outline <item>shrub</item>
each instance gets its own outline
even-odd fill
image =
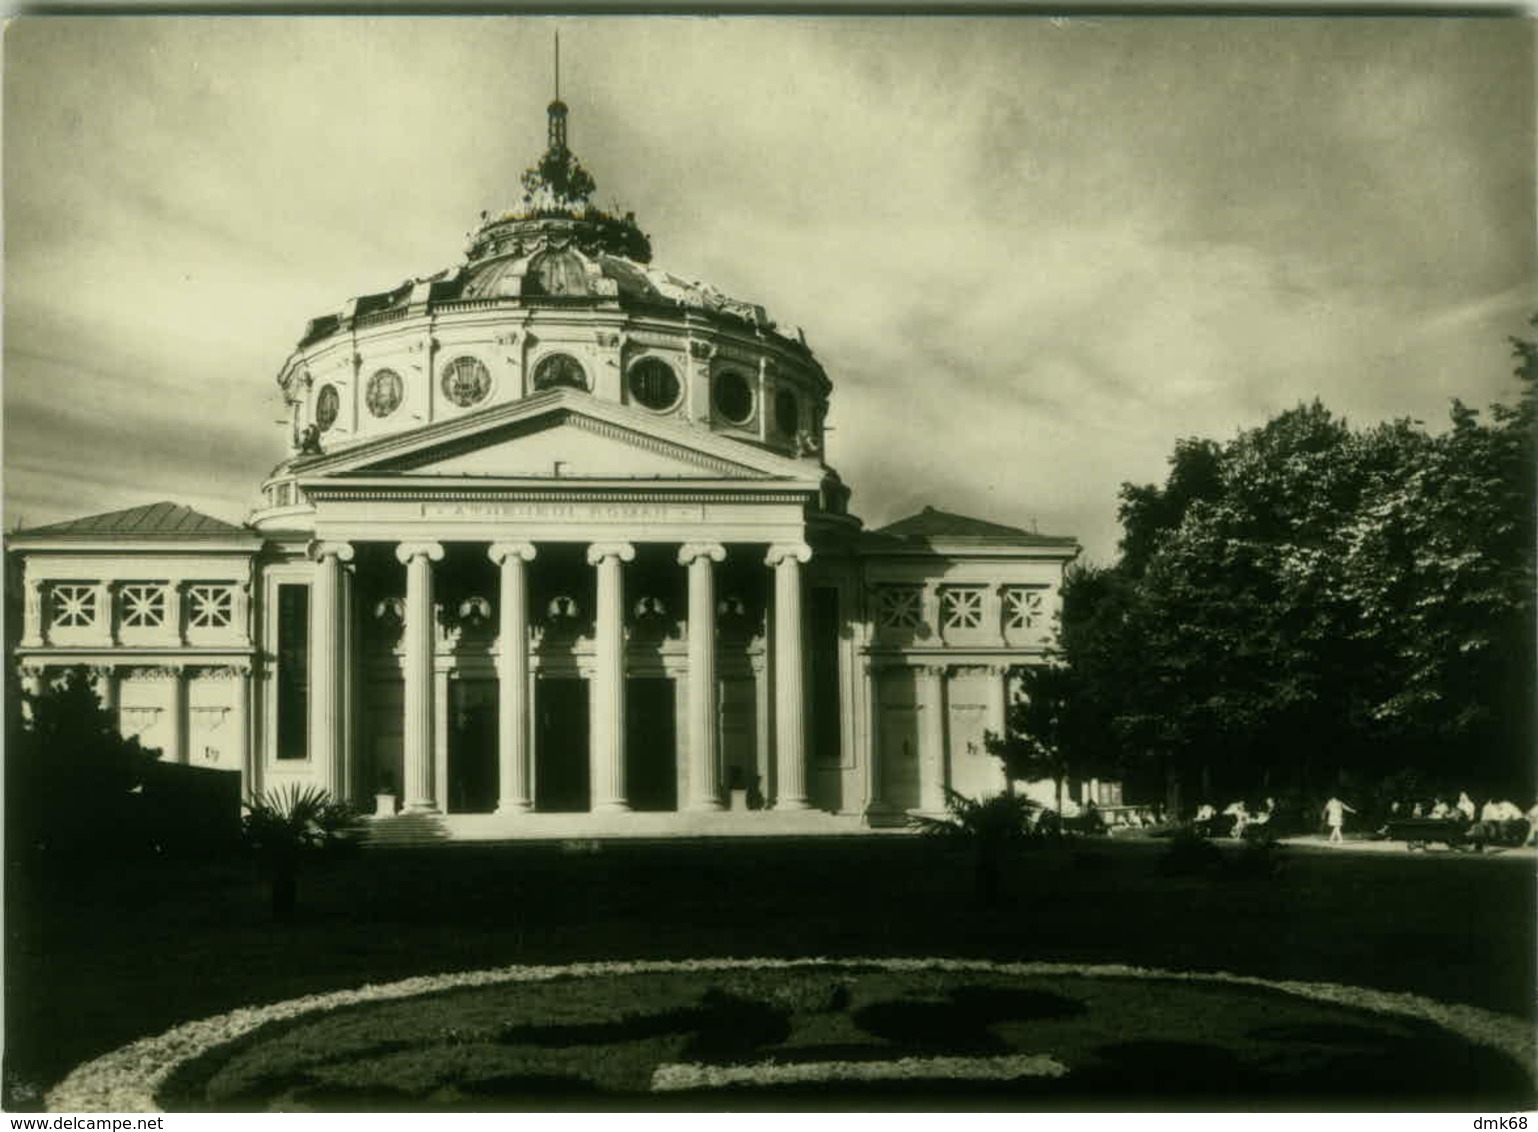
[[[294,786],[258,794],[244,804],[243,836],[267,871],[271,886],[273,918],[282,921],[292,918],[297,902],[297,878],[302,859],[352,845],[356,817],[350,808],[319,788]]]
[[[1221,851],[1190,825],[1184,825],[1174,833],[1159,861],[1159,870],[1167,875],[1191,875],[1206,872],[1221,862]]]

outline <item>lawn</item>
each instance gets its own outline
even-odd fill
[[[298,922],[273,925],[260,878],[244,860],[103,860],[90,865],[10,866],[7,907],[5,1076],[8,1108],[25,1108],[75,1064],[178,1023],[242,1006],[421,974],[521,963],[717,956],[949,956],[1109,963],[1357,984],[1529,1017],[1534,999],[1535,913],[1532,859],[1448,854],[1370,855],[1287,848],[1275,877],[1224,869],[1202,876],[1164,876],[1157,842],[1084,841],[1030,855],[1008,876],[999,906],[982,909],[972,897],[971,860],[919,838],[882,837],[806,841],[603,843],[596,847],[541,844],[366,852],[319,867],[302,879]]]

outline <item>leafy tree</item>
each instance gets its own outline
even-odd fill
[[[14,847],[81,847],[104,840],[120,840],[136,813],[137,795],[160,752],[143,748],[137,737],[123,738],[109,712],[100,705],[84,667],[69,669],[62,681],[34,694],[15,689],[13,693],[22,709],[6,753],[6,816]]]
[[[1535,432],[1538,344],[1518,341],[1520,394],[1514,405],[1496,404],[1484,415],[1455,401],[1449,428],[1437,434],[1408,419],[1355,429],[1316,402],[1290,410],[1223,443],[1191,438],[1177,444],[1164,485],[1123,485],[1121,556],[1112,567],[1076,571],[1067,579],[1054,664],[1025,678],[1035,704],[1017,709],[997,752],[1025,767],[1104,774],[1107,760],[1130,778],[1160,776],[1172,787],[1196,781],[1205,797],[1320,790],[1344,774],[1371,781],[1401,771],[1479,789],[1531,789],[1534,673]]]

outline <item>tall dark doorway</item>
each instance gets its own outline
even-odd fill
[[[674,680],[666,677],[631,677],[626,680],[626,765],[627,791],[632,809],[640,811],[673,811],[677,809],[676,727]]]
[[[448,810],[454,813],[494,812],[498,799],[497,720],[497,685],[495,681],[461,679],[450,683],[450,714],[448,732]]]
[[[589,708],[588,683],[580,679],[550,679],[538,681],[536,693],[537,733],[535,743],[535,806],[539,812],[582,812],[590,809],[589,759]]]

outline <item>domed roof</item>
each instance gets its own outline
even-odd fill
[[[690,311],[769,333],[807,354],[804,339],[780,335],[762,306],[731,298],[705,283],[687,280],[651,265],[651,243],[631,213],[615,215],[594,207],[589,199],[597,186],[566,145],[566,106],[558,101],[550,104],[550,144],[539,163],[524,173],[522,206],[496,217],[483,213],[480,226],[471,234],[464,265],[350,301],[341,312],[311,319],[298,346],[302,349],[344,330],[404,315],[413,308],[423,312],[442,303],[476,300],[502,301],[510,305],[607,304],[654,313]]]

